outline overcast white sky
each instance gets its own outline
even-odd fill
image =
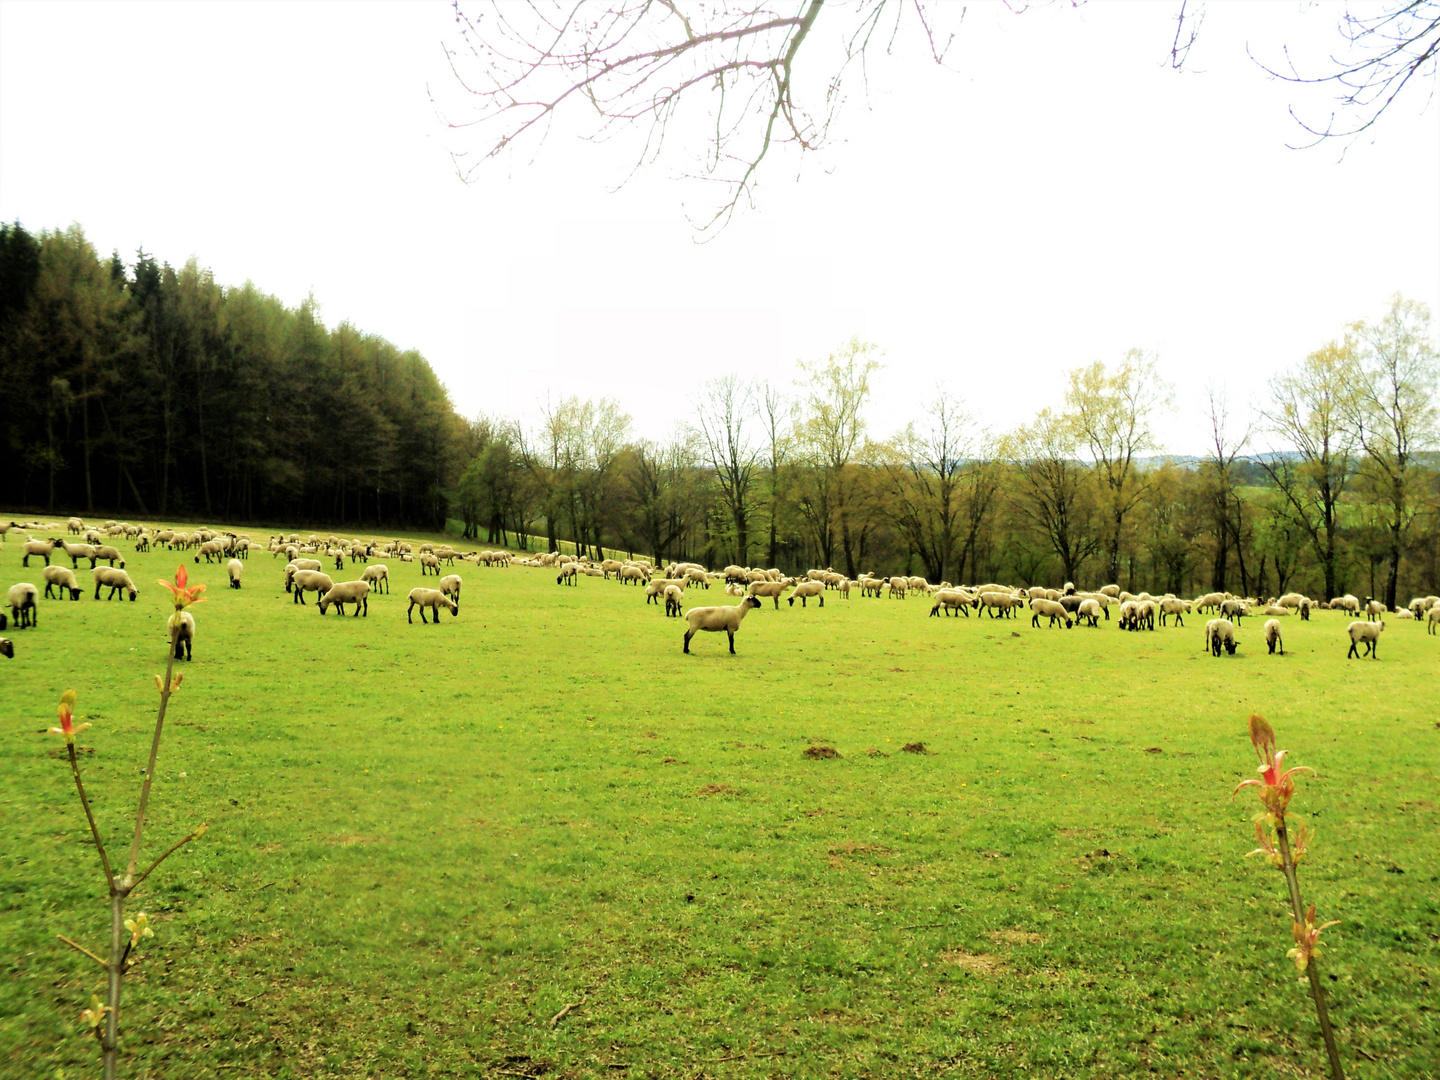
[[[870,419],[882,435],[917,417],[937,383],[970,400],[978,422],[1009,429],[1060,397],[1064,370],[1138,346],[1155,350],[1177,394],[1166,442],[1178,454],[1204,447],[1204,390],[1221,385],[1240,409],[1262,402],[1268,377],[1336,335],[1349,320],[1378,316],[1396,291],[1440,309],[1440,111],[1422,86],[1341,158],[1339,145],[1297,152],[1290,104],[1321,118],[1328,93],[1269,82],[1245,50],[1278,59],[1282,45],[1315,59],[1337,44],[1335,4],[1213,3],[1185,74],[1165,67],[1176,3],[1093,3],[1013,13],[999,5],[971,4],[947,71],[908,54],[871,64],[870,96],[843,113],[834,146],[801,168],[781,158],[765,176],[758,203],[712,243],[696,245],[670,172],[661,166],[614,193],[623,159],[556,129],[534,162],[501,163],[472,187],[458,181],[448,151],[466,144],[438,120],[426,89],[455,98],[441,46],[454,27],[447,3],[0,3],[0,217],[35,230],[79,222],[100,251],[145,249],[174,264],[194,255],[226,285],[250,281],[294,304],[313,291],[329,324],[344,320],[426,355],[462,410],[532,417],[546,393],[617,397],[643,434],[661,437],[688,414],[687,388],[726,371],[789,382],[797,359],[817,359],[854,334],[879,344],[887,355]]]

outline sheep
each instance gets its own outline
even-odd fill
[[[1029,601],[1032,612],[1032,627],[1038,627],[1041,616],[1047,616],[1049,620],[1048,626],[1054,627],[1058,619],[1062,621],[1067,629],[1072,628],[1073,624],[1069,614],[1059,602],[1045,598],[1036,598]]]
[[[1193,603],[1193,610],[1198,613],[1204,613],[1208,610],[1218,610],[1220,606],[1227,598],[1225,594],[1220,592],[1212,592],[1196,599]]]
[[[174,636],[174,659],[192,660],[192,651],[195,628],[195,621],[193,615],[187,611],[177,611],[168,622]]]
[[[230,587],[234,589],[241,589],[241,579],[244,568],[244,564],[237,559],[231,559],[227,564],[227,571]]]
[[[622,585],[631,584],[642,584],[647,580],[649,575],[641,567],[630,565],[622,565],[617,572],[617,576]],[[674,576],[667,573],[667,577]]]
[[[0,522],[0,543],[6,542],[6,535],[15,524],[12,520],[8,522]]]
[[[42,571],[46,584],[44,595],[47,599],[53,597],[64,600],[67,590],[72,601],[78,601],[81,591],[73,570],[57,565],[48,565]]]
[[[890,598],[896,598],[905,599],[908,587],[908,579],[904,577],[890,577],[886,583],[888,590],[888,594]]]
[[[737,582],[732,582],[725,585],[724,590],[726,595],[734,597],[743,597],[745,594],[745,586]]]
[[[1280,655],[1284,655],[1283,642],[1281,632],[1281,625],[1278,618],[1271,618],[1264,625],[1263,630],[1264,638],[1268,647],[1268,653],[1272,655],[1276,653],[1278,647]]]
[[[1365,655],[1375,658],[1379,635],[1385,630],[1385,623],[1357,620],[1349,623],[1347,630],[1351,643],[1346,659],[1362,657],[1357,647],[1363,643],[1366,649]]]
[[[45,565],[49,565],[50,557],[54,547],[54,541],[27,539],[22,546],[22,565],[28,568],[28,559],[33,555],[37,555],[43,558]]]
[[[1192,606],[1190,601],[1168,596],[1159,601],[1160,622],[1162,626],[1166,625],[1167,617],[1173,617],[1177,626],[1183,627],[1183,615],[1190,612]]]
[[[822,581],[810,580],[796,584],[793,593],[787,598],[787,602],[792,608],[796,597],[802,600],[802,609],[806,605],[808,597],[818,597],[819,606],[823,608],[825,586]]]
[[[748,596],[737,606],[704,607],[694,608],[685,613],[688,628],[684,635],[684,653],[689,654],[690,639],[699,631],[714,632],[724,631],[728,635],[730,654],[735,654],[734,637],[748,611],[762,606],[760,599],[754,596]]]
[[[324,615],[328,606],[334,603],[339,614],[343,616],[344,603],[353,603],[355,607],[354,616],[358,617],[362,615],[368,617],[368,594],[370,590],[370,584],[362,579],[334,584],[317,602],[320,614]]]
[[[1345,610],[1355,614],[1359,614],[1361,606],[1357,598],[1351,594],[1345,594],[1344,596],[1331,599],[1331,610]]]
[[[1378,620],[1383,621],[1383,616],[1388,613],[1388,608],[1383,602],[1367,597],[1363,607],[1366,617],[1366,621],[1373,621]]]
[[[9,658],[13,658],[14,654],[14,650],[12,642],[6,638],[0,637],[0,655]]]
[[[1206,636],[1207,644],[1212,654],[1217,657],[1221,655],[1222,646],[1229,655],[1234,655],[1238,647],[1238,643],[1235,638],[1235,625],[1227,618],[1217,618],[1209,621],[1206,625]]]
[[[681,586],[674,584],[666,585],[664,590],[665,606],[667,617],[679,617],[683,602],[683,590]]]
[[[1006,592],[983,591],[979,593],[975,601],[975,607],[984,607],[993,619],[999,611],[999,617],[1014,617],[1015,611],[1026,602],[1023,597]]]
[[[1098,622],[1102,610],[1098,601],[1093,598],[1084,598],[1077,609],[1077,619],[1086,619],[1091,627],[1098,628]]]
[[[1437,634],[1437,627],[1440,627],[1440,603],[1432,606],[1428,609],[1426,616],[1427,628],[1427,634]]]
[[[773,599],[775,607],[778,611],[778,601],[780,597],[793,581],[792,579],[787,579],[777,582],[755,582],[750,584],[748,591],[748,597],[758,599],[768,597]]]
[[[947,618],[954,609],[963,612],[965,616],[969,618],[969,606],[973,598],[959,589],[941,589],[933,594],[934,600],[930,616],[935,616],[943,612]]]
[[[419,606],[423,625],[426,621],[425,609],[430,607],[433,617],[433,623],[439,625],[439,608],[444,607],[451,611],[452,616],[458,616],[458,606],[447,596],[438,590],[420,587],[412,589],[409,594],[409,607],[407,611],[407,623],[413,623],[412,612]]]
[[[38,591],[35,585],[28,583],[17,583],[8,590],[8,604],[11,608],[12,620],[18,630],[27,626],[38,626],[38,610],[37,603]]]
[[[461,576],[452,574],[442,578],[439,583],[440,591],[446,595],[451,597],[458,608],[462,584]]]
[[[375,591],[389,593],[388,568],[385,564],[375,563],[367,565],[360,579],[370,584]]]
[[[1277,604],[1269,604],[1263,608],[1261,614],[1268,616],[1280,617],[1284,617],[1292,615],[1293,611],[1290,607]]]
[[[103,588],[110,588],[107,600],[114,599],[117,593],[123,590],[133,603],[138,597],[138,591],[127,572],[123,569],[102,566],[92,569],[92,578],[95,584],[95,599],[100,600],[100,593]]]
[[[296,570],[293,575],[292,582],[292,602],[298,602],[303,606],[306,602],[303,595],[307,591],[314,591],[321,595],[333,588],[335,583],[330,576],[319,570]]]
[[[198,564],[203,556],[207,564],[213,560],[223,557],[224,546],[220,541],[209,540],[201,543],[194,558],[194,562]]]
[[[562,584],[568,584],[574,587],[578,582],[579,564],[573,561],[564,564],[561,568],[556,580],[557,585]]]

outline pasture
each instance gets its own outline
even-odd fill
[[[1345,661],[1347,614],[1284,619],[1287,656],[1266,656],[1259,619],[1245,619],[1235,658],[1205,653],[1200,615],[1178,630],[1032,629],[1028,619],[929,618],[926,597],[765,606],[746,618],[730,657],[724,635],[702,634],[681,654],[682,627],[635,588],[591,578],[557,588],[553,569],[456,567],[466,581],[458,617],[407,626],[405,592],[422,583],[418,567],[389,560],[393,587],[359,619],[295,605],[282,589],[282,559],[253,554],[240,591],[227,589],[224,568],[165,551],[136,556],[122,540],[139,601],[40,601],[38,629],[6,630],[18,653],[0,664],[5,843],[0,852],[0,1076],[91,1076],[98,1054],[76,1018],[103,979],[54,935],[100,942],[107,926],[98,870],[58,738],[40,736],[65,688],[77,690],[87,786],[112,847],[134,812],[163,663],[168,594],[153,582],[183,560],[208,590],[183,688],[171,704],[146,841],[153,851],[205,820],[210,834],[169,861],[136,898],[157,927],[126,987],[122,1074],[158,1078],[405,1077],[1322,1076],[1325,1064],[1309,999],[1285,953],[1292,940],[1281,875],[1251,859],[1253,798],[1228,799],[1255,764],[1244,725],[1251,710],[1267,715],[1294,763],[1314,766],[1291,807],[1320,830],[1300,882],[1331,928],[1323,966],[1347,1071],[1360,1078],[1440,1075],[1440,639],[1392,616],[1375,661]],[[22,567],[14,532],[0,550],[0,586],[43,579]],[[686,605],[738,602],[715,589],[687,591]]]

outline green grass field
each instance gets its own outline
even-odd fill
[[[460,617],[407,626],[405,593],[422,578],[392,560],[393,595],[372,597],[368,619],[325,617],[282,592],[282,560],[252,556],[241,592],[226,589],[223,566],[192,565],[209,588],[184,686],[173,702],[152,800],[151,852],[205,820],[210,834],[169,861],[136,898],[157,925],[125,990],[123,1075],[161,1078],[489,1076],[553,1077],[1322,1076],[1326,1066],[1306,988],[1296,983],[1282,876],[1251,859],[1253,799],[1228,796],[1255,769],[1245,718],[1264,712],[1296,763],[1316,767],[1291,806],[1320,830],[1301,885],[1332,927],[1323,968],[1347,1069],[1356,1078],[1440,1075],[1440,641],[1415,623],[1390,622],[1377,661],[1348,662],[1342,614],[1285,620],[1288,656],[1266,656],[1258,620],[1245,620],[1235,659],[1202,653],[1201,616],[1179,631],[1032,630],[1027,620],[928,618],[928,601],[853,600],[751,613],[728,656],[723,635],[702,635],[682,656],[681,627],[631,588],[591,578],[561,589],[544,570],[467,566]],[[62,932],[99,947],[108,926],[99,872],[58,738],[42,735],[65,688],[77,690],[87,784],[112,850],[121,848],[138,793],[165,651],[163,589],[179,554],[130,557],[139,602],[41,601],[39,629],[9,632],[18,656],[0,663],[5,838],[0,863],[0,1075],[75,1078],[99,1074],[95,1044],[76,1020],[103,978],[55,939]],[[0,588],[42,575],[22,569],[14,533],[0,552]],[[837,760],[804,757],[812,743],[835,747]],[[700,603],[734,603],[714,589]]]

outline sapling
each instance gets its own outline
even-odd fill
[[[1258,768],[1261,778],[1242,781],[1232,792],[1232,798],[1244,787],[1255,787],[1264,810],[1254,816],[1254,830],[1259,846],[1246,856],[1263,855],[1285,875],[1293,918],[1292,933],[1295,945],[1287,954],[1296,963],[1302,986],[1307,979],[1327,1053],[1333,1080],[1343,1080],[1343,1073],[1317,965],[1321,953],[1319,941],[1322,930],[1338,923],[1338,919],[1316,926],[1315,906],[1304,908],[1298,883],[1297,866],[1306,854],[1315,834],[1297,817],[1293,819],[1294,837],[1292,842],[1287,807],[1295,791],[1293,776],[1301,772],[1314,772],[1308,767],[1283,768],[1284,751],[1275,751],[1275,735],[1269,723],[1259,714],[1251,714],[1249,722],[1251,742],[1261,763]]]
[[[133,893],[165,859],[185,845],[203,836],[208,828],[203,823],[168,848],[142,871],[138,870],[147,809],[167,707],[171,697],[179,688],[185,676],[172,673],[183,609],[202,600],[203,584],[187,588],[187,575],[183,564],[176,573],[175,583],[159,580],[174,596],[174,611],[167,623],[170,637],[165,676],[154,676],[160,696],[155,727],[137,811],[132,842],[123,876],[112,867],[86,793],[75,748],[75,736],[92,725],[74,723],[75,690],[66,690],[58,706],[59,725],[48,730],[64,737],[70,767],[106,882],[111,914],[111,930],[107,959],[62,934],[58,935],[61,942],[97,963],[108,975],[105,999],[95,993],[80,1018],[100,1042],[104,1079],[111,1080],[117,1075],[119,1023],[123,980],[130,964],[131,951],[155,934],[144,911],[127,918],[126,905]]]

